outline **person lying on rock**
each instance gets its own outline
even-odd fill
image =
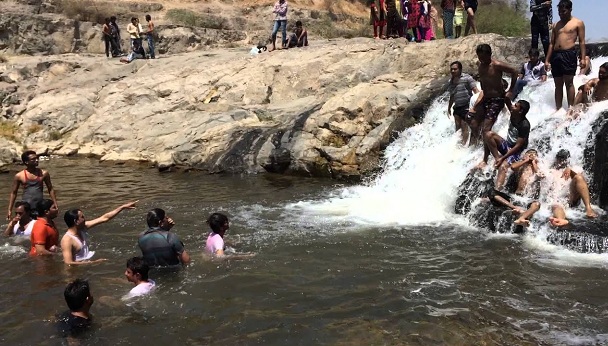
[[[530,149],[525,152],[522,159],[512,164],[510,167],[513,170],[517,177],[516,181],[517,183],[515,193],[520,196],[529,195],[534,196],[538,196],[540,191],[540,187],[538,183],[540,179],[544,178],[544,174],[540,170],[538,166],[538,154],[536,149]]]
[[[495,166],[498,170],[497,178],[495,184],[496,190],[501,190],[504,186],[508,169],[510,165],[520,160],[520,156],[523,150],[527,147],[529,136],[531,126],[526,116],[530,108],[530,103],[524,100],[520,100],[513,104],[511,102],[510,97],[506,96],[505,102],[511,114],[510,118],[508,131],[506,140],[493,131],[489,131],[484,134],[484,140],[485,144],[483,161],[476,168],[483,169],[487,164],[490,153],[495,157]]]
[[[146,59],[146,54],[140,40],[136,40],[134,41],[133,42],[133,50],[126,58],[124,57],[120,59],[120,62],[127,63],[129,63],[136,59]]]
[[[591,79],[586,83],[580,87],[575,99],[575,104],[588,104],[591,102],[596,101],[596,102],[608,100],[608,61],[600,66],[598,74],[598,78]]]
[[[307,34],[307,30],[303,27],[302,22],[298,20],[296,23],[296,27],[294,31],[289,37],[287,43],[287,48],[291,48],[298,47],[308,46]]]
[[[551,179],[549,186],[548,196],[555,200],[564,200],[571,207],[577,207],[582,200],[584,205],[586,216],[590,218],[594,218],[598,216],[590,204],[590,195],[588,185],[582,174],[582,169],[569,166],[570,151],[563,149],[556,154],[555,160],[550,169]],[[566,185],[568,189],[565,195]]]

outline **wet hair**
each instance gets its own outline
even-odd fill
[[[476,54],[486,54],[491,55],[492,53],[492,51],[490,45],[486,44],[479,44],[476,49]]]
[[[147,213],[147,215],[146,219],[148,227],[157,227],[160,225],[161,221],[165,219],[166,214],[164,210],[159,208],[155,208],[151,210]]]
[[[603,63],[602,66],[601,64],[599,68],[602,68],[608,71],[608,62]]]
[[[296,22],[296,27],[301,27],[302,26],[302,22],[299,20],[297,21]]]
[[[14,206],[15,208],[22,207],[23,207],[24,211],[29,214],[31,213],[31,207],[30,203],[29,203],[25,201],[17,201]]]
[[[85,305],[86,301],[90,296],[90,291],[89,284],[87,280],[80,279],[76,279],[68,284],[65,289],[64,294],[65,299],[68,306],[71,311],[78,311]]]
[[[39,216],[45,216],[50,209],[53,205],[54,203],[52,200],[48,199],[44,199],[40,201],[39,201],[36,207],[36,209],[38,213]]]
[[[23,152],[21,156],[22,161],[25,165],[29,160],[29,156],[33,154],[34,155],[36,155],[36,152],[32,150],[28,150],[28,151]]]
[[[530,149],[526,150],[525,154],[531,153],[532,152],[538,154],[538,151],[537,150],[532,148],[533,149]]]
[[[451,67],[453,65],[457,65],[458,69],[461,70],[462,70],[463,67],[461,62],[459,61],[455,61],[451,63],[450,66]]]
[[[68,228],[75,226],[76,222],[78,219],[78,213],[81,211],[78,209],[72,209],[67,211],[66,211],[64,215],[64,220]]]
[[[570,152],[566,149],[560,149],[556,155],[556,159],[561,160],[565,160],[569,159],[570,155]]]
[[[134,274],[140,274],[141,280],[147,281],[148,277],[149,267],[141,257],[134,257],[127,260],[126,267],[131,270]]]
[[[207,223],[214,233],[219,233],[227,222],[228,222],[228,218],[226,215],[219,213],[212,213],[207,220]]]
[[[537,59],[540,55],[540,53],[538,49],[536,48],[531,48],[528,53],[529,56],[532,57],[537,57]]]
[[[151,16],[148,14],[145,15],[145,20],[148,21],[152,20],[151,19]]]
[[[572,1],[570,0],[560,0],[560,1],[557,6],[558,8],[560,7],[564,7],[568,9],[572,9]]]
[[[519,100],[517,103],[521,106],[522,112],[522,116],[526,116],[530,109],[530,104],[528,101],[524,100]]]

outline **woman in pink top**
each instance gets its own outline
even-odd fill
[[[213,213],[208,217],[207,223],[211,229],[211,231],[208,235],[206,243],[206,251],[210,253],[215,256],[221,257],[224,256],[224,242],[223,238],[226,232],[229,228],[229,222],[228,218],[224,214],[218,213]]]

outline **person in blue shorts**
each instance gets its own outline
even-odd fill
[[[484,149],[484,155],[483,162],[478,165],[478,168],[483,168],[487,163],[490,153],[495,157],[495,166],[498,170],[495,186],[496,190],[501,190],[504,185],[507,171],[510,165],[521,160],[520,156],[523,150],[527,147],[531,126],[526,116],[530,108],[530,103],[524,100],[519,100],[513,105],[509,97],[505,97],[505,102],[510,112],[510,119],[507,137],[505,140],[499,135],[491,130],[488,134],[488,140]]]

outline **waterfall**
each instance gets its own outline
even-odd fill
[[[338,222],[363,226],[374,225],[426,225],[455,224],[463,226],[473,226],[468,217],[454,214],[455,201],[458,188],[472,168],[481,161],[483,153],[481,148],[459,147],[459,133],[455,135],[453,119],[446,116],[448,97],[443,95],[432,102],[421,123],[405,130],[385,151],[383,169],[379,175],[362,185],[342,188],[330,192],[321,199],[302,201],[286,206],[302,213],[303,217],[316,216],[329,223]],[[554,82],[550,79],[538,86],[525,88],[518,98],[530,101],[531,108],[527,116],[532,126],[529,148],[536,148],[539,153],[539,165],[543,170],[549,167],[559,149],[566,148],[571,152],[571,166],[584,167],[584,149],[593,139],[592,126],[601,112],[608,109],[608,101],[592,104],[586,113],[575,120],[566,121],[565,111],[554,112]],[[552,196],[541,195],[542,208],[534,217],[533,228],[545,223],[550,213],[550,205],[554,203]],[[503,112],[492,129],[506,139],[509,116],[507,112]],[[592,60],[593,74],[596,78],[598,67],[608,60],[607,56]],[[591,77],[575,76],[575,88],[581,85]],[[569,211],[567,216],[575,219],[585,214],[581,210]],[[542,181],[541,192],[554,182],[548,177]],[[538,237],[547,239],[547,232]],[[585,172],[588,181],[592,177]],[[493,163],[491,158],[488,167]]]

